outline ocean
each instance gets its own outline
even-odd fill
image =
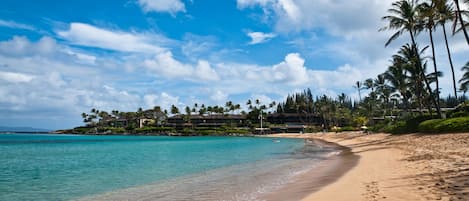
[[[309,171],[322,159],[336,150],[313,143],[307,143],[302,139],[281,139],[250,137],[178,137],[156,136],[98,136],[64,135],[12,134],[1,134],[0,139],[0,200],[8,201],[25,200],[254,200],[291,182],[296,175]]]

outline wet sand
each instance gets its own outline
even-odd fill
[[[364,135],[360,133],[348,132],[349,133],[305,134],[282,134],[270,135],[274,137],[289,137],[315,139],[319,139],[338,144],[350,148],[350,155],[358,158],[357,163],[341,163],[341,169],[327,169],[334,166],[327,163],[335,158],[326,161],[312,172],[307,173],[289,187],[279,190],[276,195],[264,197],[267,200],[304,200],[308,201],[319,200],[362,200],[366,201],[389,200],[469,200],[469,133],[455,134],[426,135],[418,134],[395,136],[380,134]],[[319,176],[323,178],[329,178],[328,182],[321,180]],[[308,189],[310,194],[302,196]],[[340,159],[349,160],[345,155]],[[284,199],[279,199],[281,193]],[[292,191],[295,187],[298,191]],[[312,185],[315,180],[316,184]]]
[[[337,150],[333,155],[325,158],[312,169],[311,170],[292,179],[292,183],[288,184],[272,193],[260,197],[261,200],[278,201],[293,201],[300,200],[313,192],[320,190],[324,186],[333,183],[358,163],[359,157],[351,152],[351,149],[347,147],[337,145],[337,144],[324,141],[322,140],[310,139],[305,143],[311,143],[318,144],[322,146],[330,146]]]

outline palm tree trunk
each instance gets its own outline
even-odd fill
[[[436,61],[436,57],[434,45],[433,36],[432,32],[433,30],[431,27],[429,30],[429,33],[431,44],[432,53],[433,57],[432,56],[433,61],[434,71],[435,75],[437,75],[438,70],[437,69]],[[439,108],[440,102],[439,81],[438,76],[436,76],[436,94],[437,102]]]
[[[409,31],[411,37],[412,43],[412,45],[416,52],[418,56],[417,60],[417,64],[420,69],[419,69],[424,79],[426,86],[428,90],[433,103],[437,110],[438,117],[441,117],[441,111],[436,101],[427,78],[426,77],[421,64],[420,55],[418,54],[418,50],[416,44],[413,32],[411,31]]]
[[[358,89],[359,99],[359,104],[361,101],[361,91],[362,90]]]
[[[452,73],[453,83],[454,94],[456,99],[457,99],[457,87],[455,77],[454,67],[452,61],[451,54],[448,43],[446,31],[445,26],[446,25],[442,24],[443,31],[445,40],[446,48],[450,65]]]
[[[465,25],[462,17],[461,10],[459,5],[459,1],[458,0],[454,0],[457,10],[457,17],[458,17],[461,24],[461,27],[465,36],[466,41],[469,46],[469,36],[465,27]]]

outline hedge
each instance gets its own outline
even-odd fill
[[[443,119],[430,120],[422,122],[419,126],[419,130],[420,132],[433,133],[444,133],[465,132],[469,132],[469,117],[456,117],[458,118],[453,118],[442,120]]]
[[[394,124],[384,128],[384,131],[387,132],[394,134],[401,134],[414,133],[419,132],[419,125],[420,123],[433,118],[433,116],[427,115],[420,115],[422,116],[418,116],[410,118],[404,121],[398,121]]]
[[[419,132],[429,133],[433,133],[437,130],[435,130],[436,125],[444,121],[444,119],[431,119],[433,120],[428,120],[421,123],[420,123],[418,128]]]

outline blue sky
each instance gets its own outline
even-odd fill
[[[384,44],[391,33],[377,31],[386,24],[380,20],[393,1],[387,0],[317,0],[149,0],[57,1],[53,0],[35,1],[4,0],[0,9],[0,126],[29,126],[56,129],[82,125],[80,114],[94,107],[103,110],[133,111],[140,107],[151,108],[157,104],[167,109],[173,103],[181,108],[196,103],[204,103],[208,105],[223,104],[228,100],[244,105],[247,99],[259,99],[263,102],[280,101],[290,93],[309,88],[317,95],[326,94],[333,96],[342,92],[354,97],[358,96],[352,87],[355,81],[377,76],[387,68],[390,56],[408,39],[404,36],[389,47],[384,49]],[[450,93],[451,83],[441,33],[436,33],[438,63],[445,74],[441,81],[444,95]],[[466,61],[469,49],[460,35],[449,38],[456,65],[459,69]],[[429,43],[422,33],[418,39],[422,43]]]

